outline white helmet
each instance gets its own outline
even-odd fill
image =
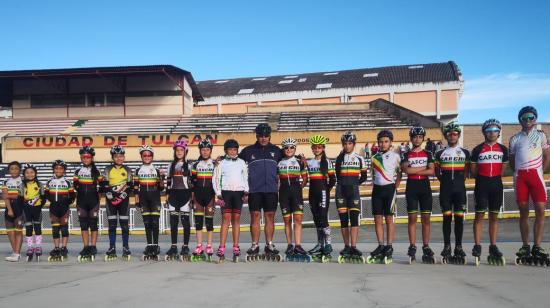
[[[139,149],[140,156],[143,152],[147,151],[152,152],[150,153],[154,154],[154,151],[152,147],[148,145],[142,145]]]
[[[297,141],[295,139],[291,138],[287,138],[283,140],[281,144],[283,148],[284,147],[289,147],[294,146],[294,148],[297,144]]]

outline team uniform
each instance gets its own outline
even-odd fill
[[[123,165],[119,166],[112,164],[103,169],[103,174],[102,189],[105,193],[106,197],[106,206],[109,229],[109,240],[111,248],[115,247],[116,236],[117,220],[121,222],[120,223],[122,233],[123,247],[128,248],[129,230],[129,194],[131,193],[133,185],[132,174],[131,169]]]
[[[98,230],[98,217],[100,201],[99,192],[99,187],[103,179],[100,173],[94,176],[92,173],[92,167],[82,165],[76,169],[73,178],[73,184],[76,195],[76,202],[79,220],[82,231],[87,231],[88,229],[93,232]]]
[[[134,191],[139,195],[139,202],[136,207],[141,208],[146,234],[147,245],[158,245],[159,224],[161,203],[160,196],[161,193],[164,188],[164,180],[159,169],[155,168],[153,164],[144,164],[136,170],[133,180],[134,180]]]
[[[360,202],[359,185],[366,181],[367,173],[367,169],[365,161],[363,157],[356,153],[352,153],[350,154],[341,154],[337,160],[335,167],[337,180],[336,191],[336,204],[339,212],[349,211],[352,212],[360,212]]]
[[[303,215],[303,202],[302,189],[300,180],[303,176],[307,176],[307,169],[295,155],[289,158],[284,158],[278,163],[279,187],[279,201],[281,208],[283,217],[288,217],[292,215]]]
[[[26,236],[31,237],[34,229],[37,236],[42,234],[41,228],[42,218],[42,209],[46,201],[45,196],[44,186],[39,181],[35,180],[33,181],[24,181],[23,187],[24,191],[23,196],[23,208],[25,220]]]
[[[439,167],[440,173],[440,180],[441,184],[440,191],[440,202],[441,210],[444,214],[451,211],[463,213],[465,211],[466,199],[465,176],[465,171],[470,159],[470,155],[469,151],[461,147],[455,146],[457,147],[448,147],[437,152],[435,156],[435,164]]]
[[[213,182],[215,194],[222,197],[224,204],[222,211],[224,213],[231,213],[240,214],[242,207],[244,194],[249,192],[249,188],[248,169],[245,161],[239,158],[231,158],[226,156],[215,168],[213,176]]]
[[[50,216],[52,228],[52,234],[54,239],[59,238],[59,230],[61,232],[62,237],[69,237],[68,224],[70,210],[70,206],[76,198],[75,192],[72,183],[64,177],[56,178],[58,177],[54,177],[48,181],[45,186],[45,195],[49,203]]]
[[[187,161],[182,162],[172,162],[168,169],[167,180],[168,208],[170,215],[170,219],[171,237],[172,245],[176,245],[177,241],[178,227],[179,221],[181,218],[183,229],[183,243],[186,249],[189,242],[190,234],[190,222],[191,198],[190,180],[191,172],[190,167]]]
[[[335,170],[333,161],[327,158],[326,160],[327,166],[327,170],[326,174],[322,174],[320,163],[322,161],[312,158],[307,161],[307,165],[309,180],[309,202],[315,223],[318,229],[324,230],[329,227],[328,220],[328,212],[330,201],[330,191],[336,182]],[[330,235],[330,228],[328,231],[328,235]]]
[[[508,150],[504,145],[497,143],[490,145],[486,143],[481,143],[472,150],[471,159],[471,163],[477,166],[477,173],[474,192],[476,204],[475,211],[482,214],[488,210],[492,213],[499,213],[503,202],[503,192],[502,173],[504,166],[508,161]]]
[[[510,140],[510,154],[514,155],[515,165],[514,181],[517,201],[523,203],[529,201],[529,195],[534,203],[547,203],[547,195],[545,183],[543,176],[543,151],[549,147],[546,135],[542,130],[533,129],[527,133],[523,131],[516,133]]]
[[[399,154],[393,151],[379,152],[374,155],[372,160],[373,178],[372,205],[372,211],[373,215],[382,215],[387,216],[394,215],[395,211],[396,197],[396,191],[395,178],[400,170],[400,166],[401,158]]]
[[[215,195],[212,179],[215,167],[213,159],[204,160],[199,160],[192,165],[191,175],[191,181],[193,185],[194,201],[194,213],[196,230],[198,231],[202,230],[202,226],[203,216],[205,219],[206,227],[207,231],[213,231],[213,220],[215,209],[214,203]]]
[[[23,206],[24,201],[23,197],[24,193],[24,189],[23,182],[20,176],[15,178],[10,177],[4,181],[2,187],[3,190],[7,191],[8,196],[11,207],[13,212],[13,216],[9,216],[7,209],[4,211],[5,217],[5,227],[8,232],[13,231],[22,231],[24,223],[24,204]]]
[[[431,214],[432,210],[432,192],[430,184],[429,177],[425,175],[418,175],[408,175],[406,185],[406,191],[405,191],[407,206],[407,212],[410,214],[414,214],[419,212],[419,208],[421,214]],[[434,160],[431,152],[425,150],[415,151],[410,150],[404,154],[402,160],[402,164],[405,164],[413,168],[427,168],[429,164],[433,164]]]

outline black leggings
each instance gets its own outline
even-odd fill
[[[42,217],[42,206],[24,206],[25,225],[26,231],[26,236],[29,237],[33,235],[33,229],[35,234],[36,235],[42,235],[42,229],[41,225]]]
[[[329,193],[326,189],[322,188],[311,187],[309,193],[309,201],[310,207],[316,227],[321,229],[325,228],[329,226],[328,221],[328,213],[330,200]]]
[[[181,215],[181,220],[183,228],[183,244],[187,246],[189,244],[190,236],[190,216],[189,212],[171,211],[170,216],[171,242],[173,246],[177,244],[179,218]]]

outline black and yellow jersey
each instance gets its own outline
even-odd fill
[[[38,181],[24,181],[23,190],[23,194],[25,205],[32,206],[43,206],[46,200],[44,186]]]
[[[128,194],[132,189],[133,183],[132,176],[132,172],[130,168],[124,165],[116,166],[118,165],[111,164],[103,169],[102,182],[102,186],[105,193],[110,190],[119,192],[126,191]]]

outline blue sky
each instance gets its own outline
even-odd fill
[[[456,61],[465,76],[466,87],[460,108],[460,121],[466,123],[479,122],[492,115],[504,121],[515,121],[518,107],[529,103],[539,108],[540,120],[550,121],[550,39],[550,1],[544,1],[339,1],[87,1],[12,1],[0,2],[0,70],[122,65],[172,64],[191,71],[197,80],[337,70],[390,65]]]

